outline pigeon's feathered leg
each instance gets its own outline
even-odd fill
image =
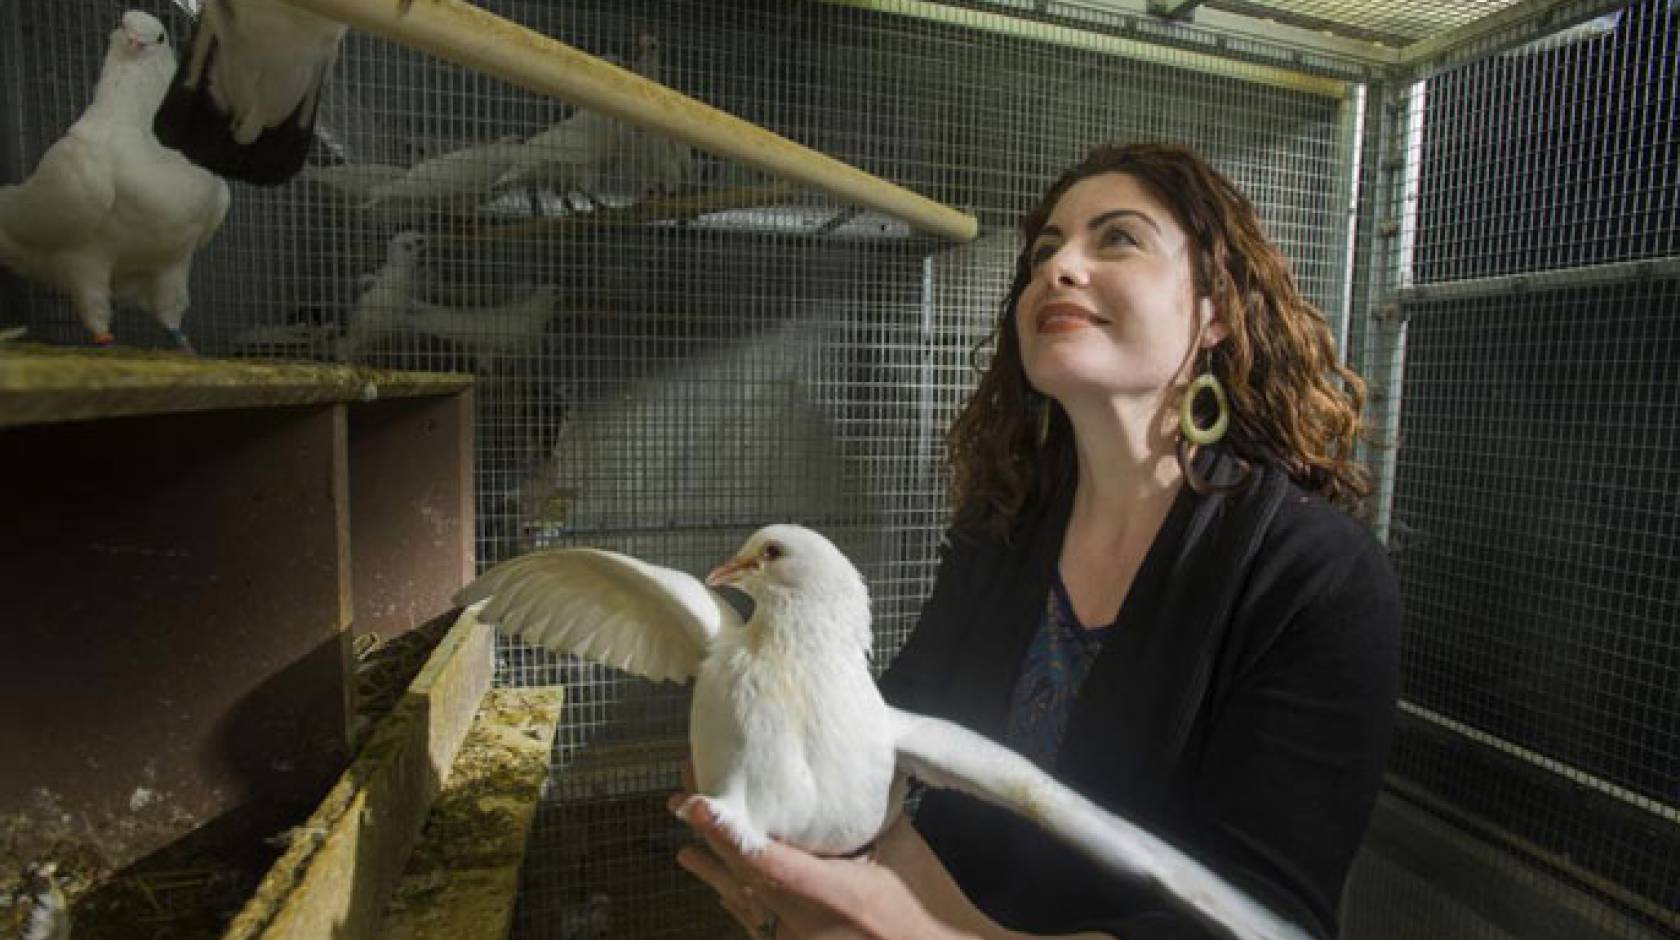
[[[688,802],[701,804],[714,819],[717,825],[743,854],[756,854],[769,845],[769,838],[760,828],[753,824],[738,795],[727,794],[716,797],[693,795]]]
[[[143,303],[164,328],[172,341],[180,351],[196,355],[196,351],[181,327],[189,304],[189,278],[196,250],[206,246],[224,222],[230,206],[230,197],[225,187],[219,191],[217,199],[207,211],[204,232],[194,249],[182,256],[178,262],[159,271],[153,279]]]
[[[181,351],[196,354],[195,350],[182,329],[182,323],[189,304],[188,279],[190,255],[186,262],[160,272],[150,286],[149,296],[144,304],[164,328],[172,341]]]
[[[77,257],[73,266],[66,265],[65,283],[79,320],[89,332],[94,345],[103,347],[113,345],[115,340],[112,332],[113,308],[110,280],[111,273],[109,265],[98,264],[93,257]]]

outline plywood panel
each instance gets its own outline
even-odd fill
[[[34,835],[85,843],[119,866],[243,804],[257,827],[314,803],[343,762],[345,655],[342,631],[348,618],[347,495],[343,407],[329,405],[113,419],[0,430],[0,486],[8,495],[0,532],[0,745],[7,771],[0,775],[0,807],[17,808],[49,829],[67,813],[72,822]]]
[[[441,643],[391,715],[376,728],[365,747],[300,830],[295,840],[224,935],[226,940],[310,938],[363,938],[373,936],[387,899],[398,880],[431,802],[448,777],[457,751],[492,679],[493,631],[470,615],[464,615]]]
[[[474,517],[472,471],[473,417],[470,391],[448,397],[403,399],[356,404],[350,411],[349,426],[354,635],[373,633],[387,640],[452,607],[452,595],[473,576]]]

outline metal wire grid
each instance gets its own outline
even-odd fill
[[[1465,2],[1450,0],[1398,0],[1382,3],[1361,2],[1357,0],[1210,0],[1207,6],[1319,29],[1342,35],[1371,39],[1393,45],[1402,45],[1442,33],[1513,6],[1519,0],[1472,0]]]
[[[361,356],[378,365],[479,371],[479,555],[488,564],[537,545],[596,543],[697,572],[717,561],[759,523],[786,518],[822,525],[858,559],[874,590],[882,665],[903,640],[927,591],[945,514],[941,437],[971,381],[970,350],[993,324],[1014,253],[1013,222],[1054,174],[1100,138],[1185,140],[1201,149],[1257,198],[1308,294],[1335,317],[1346,297],[1350,102],[944,24],[817,4],[596,3],[491,5],[494,9],[589,50],[630,58],[641,30],[664,41],[666,83],[981,216],[988,235],[971,246],[939,250],[884,219],[850,215],[810,192],[677,225],[565,224],[536,209],[368,211],[320,182],[300,181],[273,191],[237,186],[229,224],[196,263],[188,328],[205,352],[322,356],[356,309],[395,234],[417,229],[428,238],[412,291],[428,302],[477,316],[547,285],[558,288],[553,317],[539,334],[505,346],[401,329]],[[550,796],[538,821],[519,914],[521,936],[561,936],[597,892],[612,895],[613,936],[692,935],[694,886],[669,867],[668,843],[641,833],[661,811],[624,808],[674,786],[686,695],[507,643],[499,651],[503,684],[566,682],[569,696]],[[351,35],[322,116],[337,160],[402,167],[511,134],[529,135],[566,117],[567,109],[368,37]],[[20,175],[85,105],[118,3],[30,1],[14,8],[20,134],[12,157]],[[19,304],[35,335],[81,343],[60,301],[30,289]],[[695,187],[725,188],[764,180],[701,157]],[[125,342],[162,343],[156,328],[131,315],[118,320]],[[185,20],[160,2],[151,6],[184,41]],[[622,875],[658,871],[629,887]]]
[[[1412,793],[1404,797],[1386,794],[1380,798],[1375,823],[1367,837],[1366,849],[1355,862],[1344,897],[1342,936],[1353,938],[1370,937],[1385,940],[1572,940],[1589,937],[1612,937],[1624,940],[1654,940],[1673,935],[1604,906],[1600,888],[1561,881],[1553,871],[1532,862],[1529,847],[1517,845],[1500,833],[1467,828],[1463,816],[1440,803]],[[1539,808],[1521,792],[1505,792],[1499,798]],[[1543,807],[1555,812],[1558,803]]]
[[[1326,48],[1323,43],[1298,36],[1268,35],[1258,36],[1202,25],[1193,18],[1169,18],[1144,11],[1144,4],[1095,0],[945,0],[933,3],[916,0],[834,0],[845,3],[938,18],[940,8],[961,9],[980,16],[969,21],[972,29],[996,28],[1008,33],[1035,32],[1043,36],[1054,35],[1057,26],[1078,30],[1079,44],[1090,44],[1094,37],[1106,37],[1113,46],[1130,47],[1135,55],[1154,57],[1164,48],[1206,55],[1202,58],[1185,58],[1180,65],[1249,80],[1264,80],[1277,75],[1268,68],[1282,68],[1297,81],[1304,76],[1320,76],[1349,81],[1367,81],[1378,77],[1382,69],[1370,60],[1370,48],[1358,50]],[[989,12],[1006,18],[1003,23],[984,15]],[[1046,28],[1023,30],[1024,24],[1039,24]]]
[[[1618,884],[1670,912],[1680,905],[1680,684],[1680,648],[1671,631],[1680,614],[1680,591],[1673,574],[1680,549],[1680,404],[1671,382],[1680,375],[1679,291],[1672,282],[1435,304],[1411,310],[1407,341],[1406,395],[1391,541],[1407,604],[1403,667],[1407,715],[1390,770],[1567,863],[1566,872]],[[1416,737],[1444,728],[1482,760],[1448,759]],[[1549,788],[1563,796],[1517,800],[1512,793]]]
[[[869,150],[868,167],[923,193],[980,211],[988,224],[1009,225],[1034,184],[1085,146],[1089,133],[1011,161],[994,158],[997,120],[1020,123],[1033,112],[1002,113],[996,102],[1025,103],[1020,85],[1038,88],[1044,98],[1106,95],[1090,84],[1113,57],[1080,51],[1051,56],[1036,74],[1000,60],[998,72],[940,73],[928,63],[984,54],[985,41],[959,26],[892,31],[864,25],[871,14],[803,3],[763,10],[751,4],[591,9],[524,2],[494,8],[597,53],[631,58],[637,33],[650,25],[666,27],[665,82],[773,127],[791,128],[813,147],[841,154]],[[240,186],[228,224],[198,259],[188,329],[208,352],[292,351],[253,330],[321,321],[337,327],[351,316],[365,276],[381,268],[389,239],[404,228],[423,228],[433,239],[417,291],[425,299],[489,306],[506,300],[525,281],[546,281],[562,264],[539,237],[500,237],[505,226],[486,234],[481,219],[381,205],[357,212],[357,196],[320,182],[315,169],[277,191]],[[400,167],[507,136],[541,131],[571,110],[376,39],[351,33],[325,103],[323,159]],[[107,34],[125,4],[112,0],[58,4],[29,0],[16,6],[15,100],[27,123],[13,143],[9,170],[21,177],[87,103]],[[1247,183],[1262,180],[1273,153],[1296,150],[1310,179],[1341,158],[1334,141],[1317,149],[1179,115],[1166,127],[1189,139],[1202,140]],[[702,220],[697,226],[756,225],[810,233],[833,215],[823,198],[799,192],[773,213]],[[1171,92],[1163,68],[1120,68],[1112,106],[1149,103]],[[72,343],[81,337],[60,302],[32,290],[23,311],[37,335]],[[385,342],[385,362],[414,366],[463,364],[463,356],[444,356],[439,345],[410,339]],[[851,42],[808,44],[799,56],[774,54],[811,30],[801,24],[820,14],[838,24],[853,15]],[[762,179],[701,155],[696,171],[702,188]],[[1308,281],[1341,277],[1319,246],[1292,243]],[[120,339],[142,345],[161,339],[141,317],[120,318]],[[906,69],[921,73],[931,97],[913,99],[897,94],[893,76]],[[1300,185],[1282,199],[1309,218],[1326,190]],[[171,2],[139,4],[162,17],[182,43],[188,21]],[[865,217],[842,227],[838,235],[895,234],[894,224]],[[1256,90],[1253,107],[1273,108],[1271,94]],[[521,222],[518,208],[498,203],[510,222]],[[709,44],[700,37],[733,37],[734,45]],[[1244,95],[1241,83],[1226,83],[1227,94]]]
[[[927,590],[944,515],[941,436],[971,381],[970,350],[993,322],[1015,249],[1008,227],[1053,172],[1101,136],[1187,137],[1214,151],[1274,212],[1280,237],[1290,243],[1308,289],[1334,302],[1345,275],[1337,239],[1342,104],[1219,81],[1182,80],[1131,64],[911,21],[808,6],[794,23],[769,24],[795,61],[824,63],[792,84],[765,88],[777,98],[831,100],[859,79],[841,77],[857,69],[878,70],[850,102],[772,126],[799,139],[830,133],[836,154],[974,210],[996,232],[973,246],[932,252],[913,244],[879,251],[868,270],[835,269],[836,245],[767,245],[727,235],[683,288],[691,304],[713,296],[728,309],[739,340],[711,345],[631,386],[629,400],[583,415],[559,434],[563,441],[615,438],[686,452],[702,445],[687,439],[703,416],[631,418],[651,413],[643,404],[695,397],[727,405],[739,428],[731,452],[775,451],[806,471],[771,470],[756,488],[732,488],[731,477],[684,473],[677,487],[656,471],[625,489],[620,473],[601,467],[599,447],[578,446],[554,467],[569,481],[620,486],[599,508],[590,531],[553,532],[560,540],[617,543],[696,572],[715,562],[781,499],[798,514],[834,519],[831,533],[871,536],[850,547],[874,590],[881,663],[902,641]],[[684,697],[574,663],[543,663],[508,648],[508,682],[556,669],[569,675],[578,710],[570,711],[557,761],[554,799],[537,823],[539,844],[567,844],[580,836],[564,822],[570,805],[675,786]],[[567,881],[534,856],[526,871],[522,935],[555,936],[541,896],[565,885],[574,907],[591,892],[610,891],[611,878],[590,867]],[[626,520],[645,512],[644,496],[680,490],[687,495],[661,506],[680,515],[662,532],[625,532]],[[631,902],[641,919],[625,936],[690,935],[685,916]],[[607,841],[585,853],[603,864],[623,864],[624,842]],[[1269,168],[1298,161],[1324,177],[1275,179]],[[786,314],[790,293],[812,292],[819,310]],[[883,168],[883,152],[898,148],[929,161]],[[741,522],[708,527],[693,517],[734,513]],[[1178,107],[1186,85],[1213,110]],[[795,317],[796,352],[767,354],[788,341],[786,321]],[[797,429],[822,424],[831,428],[832,445]],[[668,852],[642,859],[646,870],[668,870]],[[1128,93],[1093,102],[1091,90],[1112,87]],[[706,529],[687,541],[670,530],[687,524]],[[1244,125],[1244,116],[1264,112],[1284,119]],[[747,114],[764,105],[741,100],[730,109]],[[833,485],[831,454],[838,454],[843,479]],[[826,132],[801,120],[835,124]],[[757,48],[764,38],[737,39]]]
[[[1671,4],[1645,1],[1606,17],[1564,42],[1540,41],[1436,77],[1427,86],[1421,156],[1423,171],[1413,280],[1422,284],[1680,255],[1680,83],[1675,36],[1680,20]]]
[[[1568,767],[1536,775],[1534,755],[1500,742],[1490,745],[1479,732],[1444,727],[1439,720],[1419,720],[1409,713],[1403,716],[1391,762],[1401,768],[1393,790],[1455,832],[1442,838],[1498,853],[1505,865],[1525,872],[1538,906],[1566,896],[1581,900],[1573,906],[1598,925],[1593,935],[1634,938],[1673,936],[1679,902],[1674,874],[1677,855],[1672,819],[1659,804],[1609,794],[1601,781]]]
[[[1389,770],[1394,791],[1441,817],[1463,843],[1494,847],[1533,875],[1537,895],[1582,893],[1597,900],[1606,936],[1644,936],[1679,929],[1680,839],[1680,647],[1673,635],[1680,599],[1673,574],[1680,551],[1680,402],[1670,386],[1680,367],[1680,336],[1676,336],[1673,14],[1665,2],[1627,7],[1609,31],[1529,47],[1378,94],[1360,246],[1372,263],[1361,272],[1353,345],[1373,386],[1374,416],[1400,447],[1377,452],[1387,471],[1379,517],[1401,576],[1405,612],[1402,719]],[[1349,899],[1361,906],[1348,925],[1407,922],[1407,886],[1374,878]],[[1467,908],[1453,936],[1497,936]]]

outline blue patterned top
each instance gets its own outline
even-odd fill
[[[1058,568],[1053,572],[1042,624],[1028,649],[1011,700],[1005,738],[1006,743],[1045,770],[1053,770],[1069,714],[1088,671],[1107,637],[1115,631],[1115,624],[1089,630],[1078,622]]]

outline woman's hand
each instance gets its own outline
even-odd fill
[[[823,858],[774,841],[762,852],[749,857],[738,852],[701,804],[689,804],[682,817],[704,839],[706,847],[690,846],[678,852],[678,863],[716,890],[723,906],[759,940],[857,940],[954,940],[958,938],[1021,938],[989,920],[969,902],[909,821],[902,817],[879,838],[872,851],[863,857],[848,859]],[[679,792],[670,799],[673,812],[683,807],[689,794]]]

